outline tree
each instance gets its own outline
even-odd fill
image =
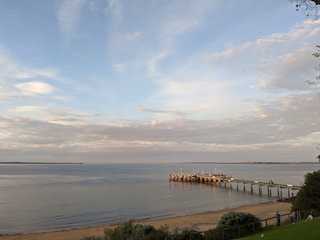
[[[296,9],[297,11],[301,11],[302,9],[306,15],[308,17],[314,20],[319,19],[320,15],[320,0],[288,0],[291,2],[295,2],[296,4]]]
[[[305,183],[302,188],[298,193],[292,205],[292,210],[298,211],[309,210],[315,210],[320,211],[320,170],[319,170],[312,173],[309,173],[305,175]]]

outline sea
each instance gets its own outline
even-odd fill
[[[319,170],[320,164],[228,164],[186,163],[120,163],[97,164],[87,163],[85,164],[0,164],[0,235],[52,231],[113,224],[132,220],[164,218],[236,207],[244,205],[263,203],[277,200],[276,196],[261,195],[243,191],[206,184],[175,182],[169,181],[169,173],[222,173],[240,179],[259,181],[271,181],[278,183],[296,185],[304,185],[304,174]]]

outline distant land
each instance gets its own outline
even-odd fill
[[[202,162],[183,162],[183,164],[315,164],[320,163],[316,161],[317,162],[206,162],[200,161]],[[77,162],[21,162],[15,161],[13,162],[0,162],[0,164],[24,164],[30,164],[49,165],[72,165],[83,164],[85,163]]]
[[[82,163],[65,162],[0,162],[0,164],[36,164],[51,165],[64,165],[79,164],[84,164]]]
[[[320,162],[315,161],[317,162],[185,162],[183,163],[200,164],[315,164]]]

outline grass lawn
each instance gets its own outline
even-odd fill
[[[300,240],[304,239],[309,240],[319,240],[320,238],[320,217],[318,217],[311,221],[305,222],[306,221],[301,221],[296,224],[290,224],[278,227],[274,227],[272,228],[261,233],[247,237],[241,238],[241,240],[255,240],[259,239],[268,240]],[[260,237],[262,233],[263,233],[264,237]]]

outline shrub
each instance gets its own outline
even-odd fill
[[[219,222],[220,227],[221,226],[236,227],[248,224],[254,222],[260,222],[260,219],[249,213],[235,212],[233,212],[233,211],[223,215]]]
[[[168,240],[170,239],[170,235],[167,224],[166,226],[160,228],[150,232],[148,235],[148,240]]]
[[[160,229],[156,229],[156,230],[152,232],[149,234],[147,239],[150,240],[160,240],[169,239],[169,234],[166,232]]]
[[[224,239],[230,239],[238,237],[246,236],[247,235],[255,232],[261,229],[261,223],[260,219],[249,213],[235,212],[230,212],[222,216],[217,227],[217,230],[222,232],[223,236],[224,234]]]
[[[86,237],[82,239],[80,240],[104,240],[104,238],[102,237]]]
[[[202,235],[198,232],[194,230],[184,230],[181,234],[177,236],[176,240],[203,240],[205,239],[203,235]]]
[[[222,232],[217,229],[210,229],[209,231],[205,232],[205,240],[218,240],[223,239],[222,234]]]
[[[121,225],[120,225],[114,229],[105,229],[105,240],[156,240],[169,239],[169,235],[168,228],[166,227],[162,227],[159,229],[155,229],[153,226],[149,225],[133,224],[133,221],[130,221]]]
[[[105,235],[105,239],[108,240],[127,240],[127,237],[131,235],[133,225],[133,221],[130,221],[125,223],[121,225],[120,225],[114,229],[105,229],[104,231]]]

